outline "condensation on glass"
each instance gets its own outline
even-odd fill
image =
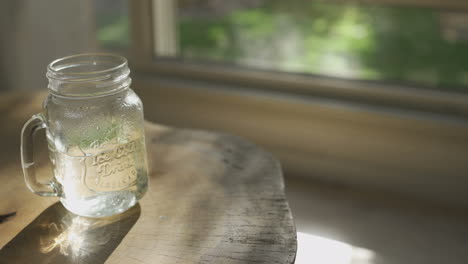
[[[26,182],[31,191],[42,196],[59,196],[64,206],[73,213],[83,216],[94,217],[107,216],[122,212],[133,206],[145,194],[148,185],[147,162],[145,144],[143,106],[139,98],[130,87],[131,80],[129,76],[130,72],[125,58],[108,54],[81,54],[56,60],[49,65],[47,71],[49,94],[43,104],[44,112],[34,115],[24,126],[22,132],[21,153],[23,170]],[[40,183],[36,177],[32,150],[34,133],[40,129],[46,129],[50,160],[53,166],[54,176],[49,183]]]

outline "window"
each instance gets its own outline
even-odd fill
[[[129,48],[130,44],[129,18],[128,11],[128,4],[127,0],[94,0],[96,28],[96,36],[98,48],[105,50],[124,50]]]
[[[359,0],[352,3],[343,0],[323,1],[238,0],[234,1],[208,0],[142,0],[129,2],[132,39],[132,69],[139,74],[134,78],[134,86],[145,104],[147,118],[167,125],[225,131],[250,139],[276,155],[280,159],[287,174],[294,174],[330,182],[335,182],[428,197],[438,193],[441,199],[455,199],[464,192],[457,189],[466,169],[466,153],[468,111],[466,41],[465,20],[468,2],[455,0]]]
[[[175,1],[153,0],[155,33],[154,50],[156,56],[177,58],[185,61],[214,62],[271,71],[312,74],[356,80],[368,80],[438,89],[445,91],[468,92],[468,12],[437,7],[351,3],[346,1],[325,2],[302,0],[285,1],[281,0],[252,0],[234,1],[208,0],[181,0]]]

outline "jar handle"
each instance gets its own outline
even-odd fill
[[[56,182],[53,180],[47,183],[41,183],[37,180],[36,175],[36,166],[33,157],[34,143],[34,139],[36,132],[47,127],[44,116],[41,114],[36,114],[31,117],[24,125],[21,132],[21,161],[24,177],[26,184],[31,191],[36,194],[42,196],[59,196],[59,190]]]

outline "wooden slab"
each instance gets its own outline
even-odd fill
[[[0,263],[159,263],[293,263],[297,247],[295,227],[285,195],[282,175],[279,163],[268,153],[237,137],[212,132],[176,129],[148,123],[146,128],[147,144],[150,159],[151,175],[149,191],[136,207],[122,215],[103,219],[92,219],[75,216],[68,212],[53,198],[42,198],[29,193],[24,185],[20,169],[18,149],[19,134],[18,127],[32,113],[30,103],[37,103],[37,98],[27,97],[27,101],[19,98],[14,105],[20,113],[8,107],[0,108],[2,122],[9,122],[15,125],[8,133],[1,132],[0,137],[15,143],[2,150],[0,169],[0,178],[4,183],[0,188],[0,215],[17,212],[0,225]],[[41,174],[51,173],[45,164]],[[15,100],[3,100],[6,104]]]

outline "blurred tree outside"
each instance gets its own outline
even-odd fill
[[[231,4],[230,9],[222,6],[215,0],[179,0],[179,36],[180,54],[182,58],[201,60],[212,60],[265,69],[294,72],[319,74],[336,77],[418,84],[435,88],[464,92],[468,83],[468,44],[466,31],[460,36],[453,38],[445,36],[444,12],[435,9],[403,6],[385,6],[350,3],[329,3],[301,0],[280,1],[276,0],[253,1],[248,4],[244,1],[235,1],[239,5]],[[461,26],[464,31],[468,22],[468,14],[462,13],[462,20],[456,26]]]
[[[98,44],[102,49],[124,49],[129,47],[130,43],[129,21],[128,8],[128,4],[127,0],[95,0],[96,24],[96,36]]]

